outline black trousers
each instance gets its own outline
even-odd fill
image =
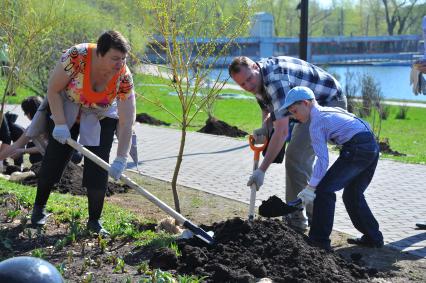
[[[49,132],[48,145],[44,156],[39,174],[35,204],[38,205],[45,205],[49,197],[52,188],[54,184],[59,182],[66,167],[72,156],[73,150],[69,145],[60,143],[53,138],[52,133],[54,127],[54,123],[50,118],[48,124]],[[94,219],[99,219],[102,211],[104,198],[107,186],[108,178],[108,172],[85,157],[84,161],[83,178],[82,186],[87,188],[89,204],[89,218]],[[101,128],[100,141],[99,146],[87,146],[85,147],[105,161],[109,163],[109,157],[115,132],[117,125],[117,119],[109,118],[105,118],[100,121]],[[71,136],[74,140],[79,136],[79,125],[75,124],[70,130]]]

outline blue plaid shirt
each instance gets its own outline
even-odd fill
[[[277,57],[271,57],[257,62],[260,68],[260,72],[262,76],[264,92],[255,96],[263,109],[274,114],[274,120],[283,118],[289,115],[288,111],[282,108],[285,101],[285,97],[289,90],[296,86],[304,86],[310,88],[314,93],[317,101],[320,105],[325,106],[331,101],[336,99],[342,95],[341,87],[338,81],[331,75],[322,69],[314,65],[302,60],[292,57],[281,56]]]

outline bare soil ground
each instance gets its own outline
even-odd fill
[[[333,231],[332,241],[335,251],[331,253],[323,252],[306,244],[304,235],[294,231],[278,218],[274,220],[259,219],[252,227],[246,223],[248,207],[246,204],[184,187],[179,187],[181,209],[184,216],[208,230],[214,230],[217,243],[214,247],[207,247],[196,239],[178,243],[183,255],[177,259],[168,249],[159,250],[139,247],[136,243],[127,239],[108,239],[106,247],[99,239],[84,233],[78,240],[69,242],[62,248],[57,242],[70,234],[71,226],[61,224],[50,218],[44,232],[29,227],[26,222],[29,211],[22,207],[22,215],[11,221],[7,214],[11,206],[16,205],[11,196],[6,195],[0,196],[0,239],[2,246],[0,258],[22,255],[30,255],[42,249],[47,260],[58,266],[65,266],[64,275],[67,282],[81,282],[90,278],[94,282],[137,282],[141,277],[141,261],[150,260],[152,266],[173,263],[169,268],[172,273],[179,272],[210,276],[203,281],[218,282],[255,282],[258,278],[267,277],[273,278],[275,282],[352,282],[360,280],[374,282],[426,282],[426,264],[425,260],[386,247],[382,249],[373,249],[354,247],[346,244],[347,235]],[[166,215],[158,208],[130,188],[127,193],[111,195],[106,201],[119,205],[153,222],[163,219]],[[170,184],[130,173],[131,178],[169,205],[173,206],[172,194]],[[142,230],[154,230],[154,224],[132,223]]]
[[[140,123],[144,123],[146,124],[159,126],[163,125],[168,126],[171,124],[155,118],[146,113],[140,113],[136,115],[136,121]]]
[[[55,184],[54,191],[62,193],[69,193],[73,195],[86,195],[87,191],[86,187],[82,187],[82,182],[83,168],[81,165],[77,165],[70,161],[67,166],[59,183]],[[31,176],[24,179],[19,182],[23,184],[31,186],[37,186],[38,175],[41,165],[41,161],[31,166],[30,170],[34,172],[36,176]],[[105,195],[109,196],[115,193],[122,193],[126,192],[130,188],[126,185],[123,185],[112,182],[108,182],[107,190]]]
[[[248,133],[239,129],[235,126],[232,126],[223,121],[219,120],[215,118],[208,118],[206,121],[205,126],[202,127],[198,132],[211,134],[218,135],[222,135],[232,137],[243,137],[247,135]]]

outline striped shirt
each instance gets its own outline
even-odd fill
[[[314,166],[312,175],[308,185],[316,187],[326,173],[329,163],[329,158],[327,144],[329,142],[340,145],[350,140],[355,135],[361,132],[371,131],[369,125],[358,118],[354,115],[340,108],[324,107],[314,104],[310,112],[310,123],[309,130],[312,144],[315,154],[317,157]]]
[[[264,92],[255,96],[263,109],[274,114],[275,119],[280,119],[289,115],[287,110],[280,107],[284,105],[285,97],[289,90],[296,86],[304,86],[309,88],[314,92],[317,102],[321,105],[326,105],[329,101],[333,100],[342,95],[341,87],[338,81],[331,75],[322,69],[314,65],[302,60],[292,57],[281,56],[277,57],[271,57],[257,62],[262,76]]]

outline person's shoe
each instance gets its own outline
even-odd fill
[[[319,248],[324,250],[328,252],[332,252],[333,250],[330,244],[329,243],[325,243],[316,241],[309,238],[308,241],[308,242],[311,246]]]
[[[416,225],[419,229],[424,230],[426,230],[426,222],[421,222],[423,223],[416,223]]]
[[[46,212],[45,205],[37,205],[35,204],[33,208],[31,219],[31,222],[33,226],[44,226],[48,218],[51,214]]]
[[[105,229],[104,229],[100,221],[98,220],[88,220],[87,225],[87,230],[88,230],[93,233],[98,234],[102,236],[108,236],[111,234]]]
[[[382,248],[384,244],[383,241],[377,242],[373,242],[368,240],[363,236],[364,237],[356,238],[351,238],[347,239],[347,243],[365,247],[376,248]]]
[[[304,215],[302,211],[297,211],[295,212],[283,217],[283,219],[287,220],[290,226],[297,231],[304,233],[307,231],[308,225],[308,220]]]

